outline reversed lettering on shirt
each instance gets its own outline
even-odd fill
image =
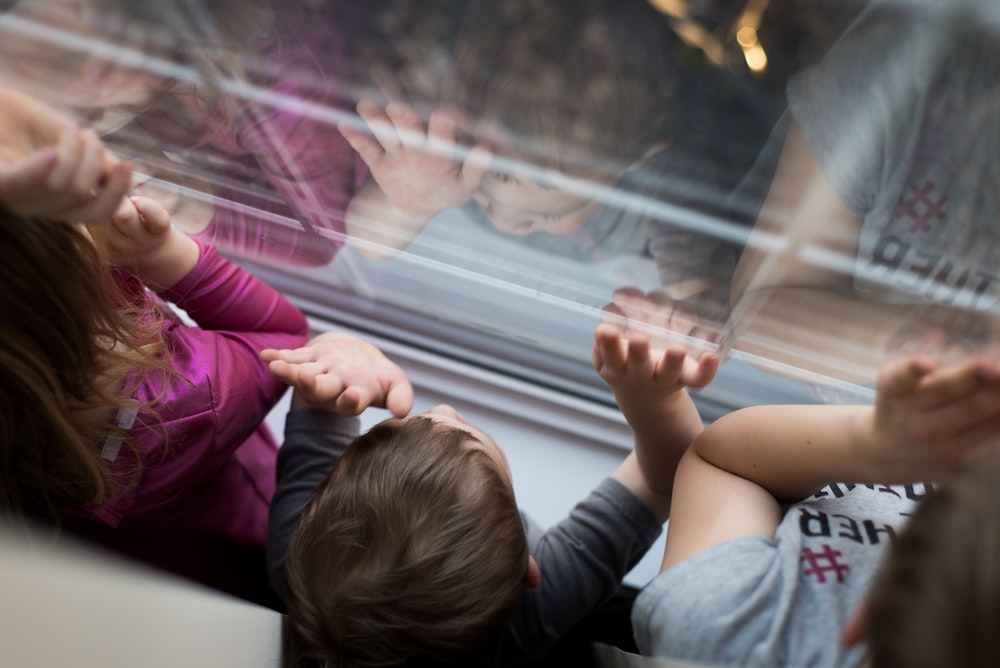
[[[859,554],[847,548],[851,543],[863,548],[874,548],[880,552],[895,540],[897,528],[905,519],[907,513],[900,511],[897,516],[900,521],[894,525],[883,513],[881,520],[866,516],[862,513],[847,514],[833,509],[806,503],[795,507],[799,532],[803,537],[800,559],[803,577],[813,580],[819,584],[843,584],[851,571],[850,556]],[[826,486],[810,498],[814,500],[834,501],[863,490],[893,497],[894,499],[918,502],[933,492],[932,486],[922,483],[894,486],[884,485],[839,483]],[[879,558],[873,554],[864,558]]]

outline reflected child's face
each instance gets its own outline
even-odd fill
[[[474,198],[484,207],[486,214],[495,228],[502,233],[522,236],[542,231],[554,234],[569,234],[583,227],[602,205],[596,199],[551,188],[504,174],[490,172],[484,178]]]

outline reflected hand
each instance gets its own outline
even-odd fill
[[[868,453],[874,465],[894,479],[907,480],[937,475],[942,468],[955,464],[970,450],[987,443],[996,443],[1000,436],[1000,367],[991,357],[980,357],[945,366],[939,366],[927,356],[914,356],[888,364],[879,375],[875,407],[869,426],[872,451]]]
[[[909,321],[904,323],[887,342],[886,359],[895,360],[908,355],[924,355],[932,357],[940,363],[946,363],[967,359],[988,351],[995,355],[1000,354],[1000,332],[997,321],[991,314],[954,307],[932,305],[934,306],[915,307]]]
[[[92,130],[82,130],[61,114],[31,97],[9,89],[0,88],[0,200],[16,214],[28,217],[41,217],[71,222],[106,223],[117,208],[128,189],[131,166],[110,152]]]
[[[696,354],[719,342],[721,323],[711,322],[699,315],[689,304],[671,299],[664,290],[656,290],[645,293],[634,287],[623,287],[614,291],[611,302],[604,307],[602,321],[618,324],[627,333],[640,332],[649,337],[654,348],[662,349],[674,344],[684,344],[691,354]]]
[[[659,356],[651,350],[649,340],[641,334],[636,333],[627,338],[622,329],[610,324],[601,324],[596,329],[592,356],[594,368],[612,389],[621,406],[632,405],[638,402],[660,403],[686,387],[700,388],[706,386],[714,378],[719,366],[719,357],[713,353],[705,352],[697,361],[693,359],[681,345],[671,344]]]
[[[367,164],[375,181],[393,206],[406,215],[429,218],[443,210],[464,204],[479,187],[490,164],[491,152],[485,145],[476,145],[462,160],[456,145],[456,120],[453,114],[443,109],[437,109],[431,114],[426,126],[414,110],[400,102],[391,102],[384,108],[363,99],[357,106],[358,114],[368,126],[370,134],[342,124],[339,130]]]
[[[345,333],[326,333],[316,337],[306,346],[293,350],[264,349],[260,354],[260,359],[268,363],[271,373],[295,389],[293,406],[324,409],[350,416],[357,415],[369,407],[386,408],[398,417],[406,416],[413,407],[413,388],[402,369],[388,359],[376,346]]]

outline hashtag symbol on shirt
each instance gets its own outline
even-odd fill
[[[910,196],[901,201],[897,209],[896,218],[901,219],[909,218],[912,222],[909,232],[914,233],[921,231],[931,231],[933,220],[945,220],[945,205],[947,201],[947,195],[932,196],[936,187],[934,182],[929,181],[920,186],[914,186],[911,190]]]
[[[849,569],[849,565],[838,562],[838,558],[843,556],[842,552],[832,549],[830,545],[824,544],[821,551],[815,552],[809,547],[802,548],[801,561],[808,563],[804,575],[814,575],[820,583],[825,583],[827,579],[827,573],[835,573],[838,582],[843,582],[845,576]]]

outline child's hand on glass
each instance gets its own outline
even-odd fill
[[[866,423],[859,426],[860,438],[854,441],[867,450],[864,454],[880,474],[871,476],[889,483],[937,475],[941,470],[958,462],[965,454],[979,446],[1000,441],[1000,366],[990,357],[982,356],[941,367],[927,356],[912,356],[886,364],[879,376],[875,406]]]
[[[484,145],[477,145],[466,153],[456,143],[456,120],[452,113],[443,109],[434,110],[426,125],[414,110],[400,102],[390,102],[384,109],[369,101],[363,100],[357,104],[357,111],[371,132],[366,132],[344,124],[339,126],[340,131],[367,164],[373,178],[389,201],[401,212],[409,216],[429,218],[443,210],[461,205],[468,201],[479,187],[489,167],[492,152]]]
[[[16,91],[0,88],[0,199],[8,209],[21,216],[47,218],[72,222],[93,223],[106,222],[118,207],[129,187],[131,165],[109,152],[94,131],[81,129],[65,117],[43,103]]]
[[[326,409],[348,416],[358,415],[369,407],[387,408],[397,417],[407,416],[413,405],[413,388],[404,372],[375,346],[348,334],[332,332],[318,335],[304,347],[292,350],[264,349],[260,354],[261,360],[268,363],[271,373],[295,389],[293,407]]]
[[[719,357],[713,353],[707,351],[697,359],[692,358],[682,346],[675,344],[668,345],[661,355],[651,351],[649,339],[642,334],[634,333],[627,338],[621,328],[604,322],[596,328],[592,356],[594,368],[611,389],[622,408],[638,404],[659,405],[685,387],[699,388],[705,386],[714,378],[719,366]]]

